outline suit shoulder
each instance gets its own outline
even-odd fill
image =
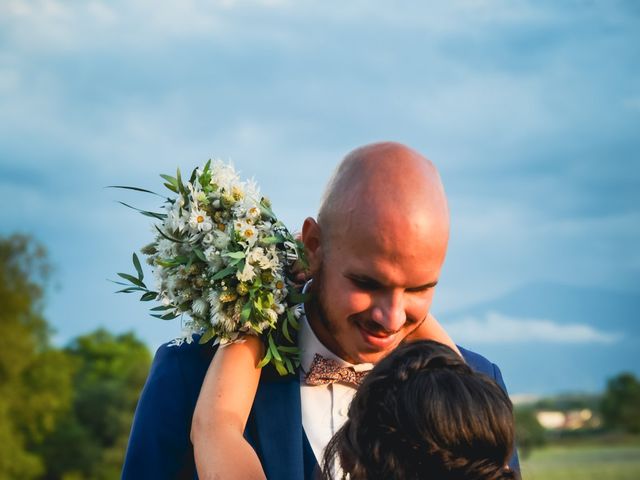
[[[483,356],[477,353],[459,346],[458,347],[468,365],[477,371],[485,374],[495,379],[501,376],[498,366]]]
[[[155,354],[155,362],[160,364],[177,362],[185,364],[209,362],[215,353],[216,347],[212,347],[211,343],[199,344],[197,335],[191,343],[184,342],[177,345],[175,341],[168,342],[159,346]]]

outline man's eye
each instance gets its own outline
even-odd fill
[[[356,287],[362,290],[368,291],[372,291],[378,289],[378,285],[374,282],[366,280],[352,278],[351,280]]]

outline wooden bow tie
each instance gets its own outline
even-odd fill
[[[356,387],[360,385],[362,381],[368,372],[364,371],[359,372],[355,371],[353,367],[344,366],[333,360],[325,358],[318,354],[315,354],[313,361],[305,378],[305,382],[309,385],[316,386],[321,385],[325,385],[339,382],[352,385]]]

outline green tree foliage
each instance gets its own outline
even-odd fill
[[[519,407],[514,410],[516,430],[516,437],[519,455],[524,459],[528,457],[533,449],[544,445],[547,441],[546,433],[543,427],[541,426],[536,417],[536,410],[531,407]]]
[[[27,236],[15,235],[8,237],[0,237],[0,333],[0,446],[0,479],[37,479],[44,469],[42,459],[32,451],[55,427],[58,419],[71,407],[71,382],[73,366],[67,355],[52,348],[49,343],[49,330],[42,312],[44,299],[50,271],[45,250]]]
[[[601,410],[605,424],[609,428],[631,433],[640,433],[640,383],[636,377],[630,373],[622,373],[608,381],[607,388],[603,396],[601,404]]]
[[[47,467],[46,479],[103,480],[119,478],[133,415],[139,394],[146,378],[151,360],[148,348],[130,333],[116,336],[103,329],[75,339],[65,351],[74,360],[76,371],[73,382],[74,390],[73,410],[65,417],[53,434],[49,436],[40,452],[44,459]]]

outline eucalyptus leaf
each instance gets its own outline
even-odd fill
[[[282,332],[284,336],[289,342],[293,343],[293,341],[290,335],[288,327],[288,319],[289,318],[285,317],[282,324]]]
[[[158,196],[162,198],[166,198],[166,197],[155,192],[145,189],[138,187],[125,186],[117,185],[111,185],[106,187],[107,188],[113,188],[130,190],[135,191],[152,194]]]
[[[164,214],[153,212],[143,210],[133,206],[121,201],[116,201],[120,204],[137,211],[146,216],[147,216],[158,219],[159,220],[163,220],[166,218],[166,214]]]
[[[148,301],[155,300],[157,296],[157,292],[146,292],[141,296],[140,301]]]
[[[245,321],[249,319],[251,314],[252,308],[252,303],[251,301],[247,301],[243,306],[241,313],[241,319]]]
[[[268,337],[269,348],[272,352],[273,357],[277,360],[281,362],[282,360],[282,356],[281,358],[280,354],[271,334],[269,334]]]
[[[153,225],[156,229],[164,238],[177,243],[186,243],[185,241],[178,239],[174,238],[170,236],[166,233],[161,230],[157,225]]]
[[[157,306],[150,309],[150,311],[163,311],[168,310],[173,308],[173,306],[169,305],[159,305],[161,306]]]
[[[210,328],[203,333],[199,340],[199,344],[204,344],[210,341],[211,339],[215,337],[215,333],[213,329],[211,328]]]
[[[299,324],[295,316],[294,312],[290,309],[288,309],[287,312],[287,317],[292,326],[297,330],[299,329]]]
[[[203,252],[198,248],[194,248],[193,250],[194,254],[202,261],[207,263],[207,259]]]
[[[168,189],[177,194],[178,193],[179,193],[176,187],[173,185],[169,183],[164,183],[163,185]]]
[[[164,174],[160,174],[161,179],[162,178],[172,185],[177,188],[178,184],[177,179],[174,177]]]
[[[235,259],[244,259],[246,255],[245,256],[245,252],[241,251],[238,251],[234,252],[230,252],[223,254],[223,256]]]
[[[126,280],[128,280],[135,285],[146,289],[146,285],[140,280],[134,276],[129,274],[123,273],[117,273],[117,275]]]
[[[172,320],[178,317],[180,315],[172,313],[168,313],[163,315],[152,314],[153,317],[158,318],[162,320]]]
[[[215,274],[212,278],[213,281],[219,280],[224,278],[236,272],[237,269],[233,266],[229,266],[222,270],[221,270]]]
[[[262,368],[268,364],[271,361],[272,357],[271,351],[268,348],[267,350],[264,357],[263,358],[258,364],[258,368]]]
[[[285,241],[285,238],[281,236],[277,236],[273,235],[275,236],[270,236],[262,239],[260,243],[267,245],[281,243]]]
[[[299,304],[304,303],[310,300],[311,298],[311,293],[290,292],[288,296],[288,300],[292,303],[295,304]]]
[[[293,374],[295,369],[291,361],[288,357],[284,357],[283,360],[286,366],[288,373]]]
[[[139,291],[143,291],[142,292],[146,291],[146,288],[144,288],[132,286],[127,288],[116,291],[115,293],[131,293]]]
[[[276,360],[272,362],[274,365],[277,371],[281,376],[285,376],[288,372],[286,368],[282,362],[282,360],[278,361],[279,360]]]
[[[292,354],[298,354],[299,352],[299,348],[294,346],[282,346],[282,345],[278,347],[278,350],[283,353]]]
[[[144,277],[143,271],[138,257],[136,253],[133,253],[132,258],[133,263],[136,270],[138,274],[138,278],[141,282],[142,281]]]

